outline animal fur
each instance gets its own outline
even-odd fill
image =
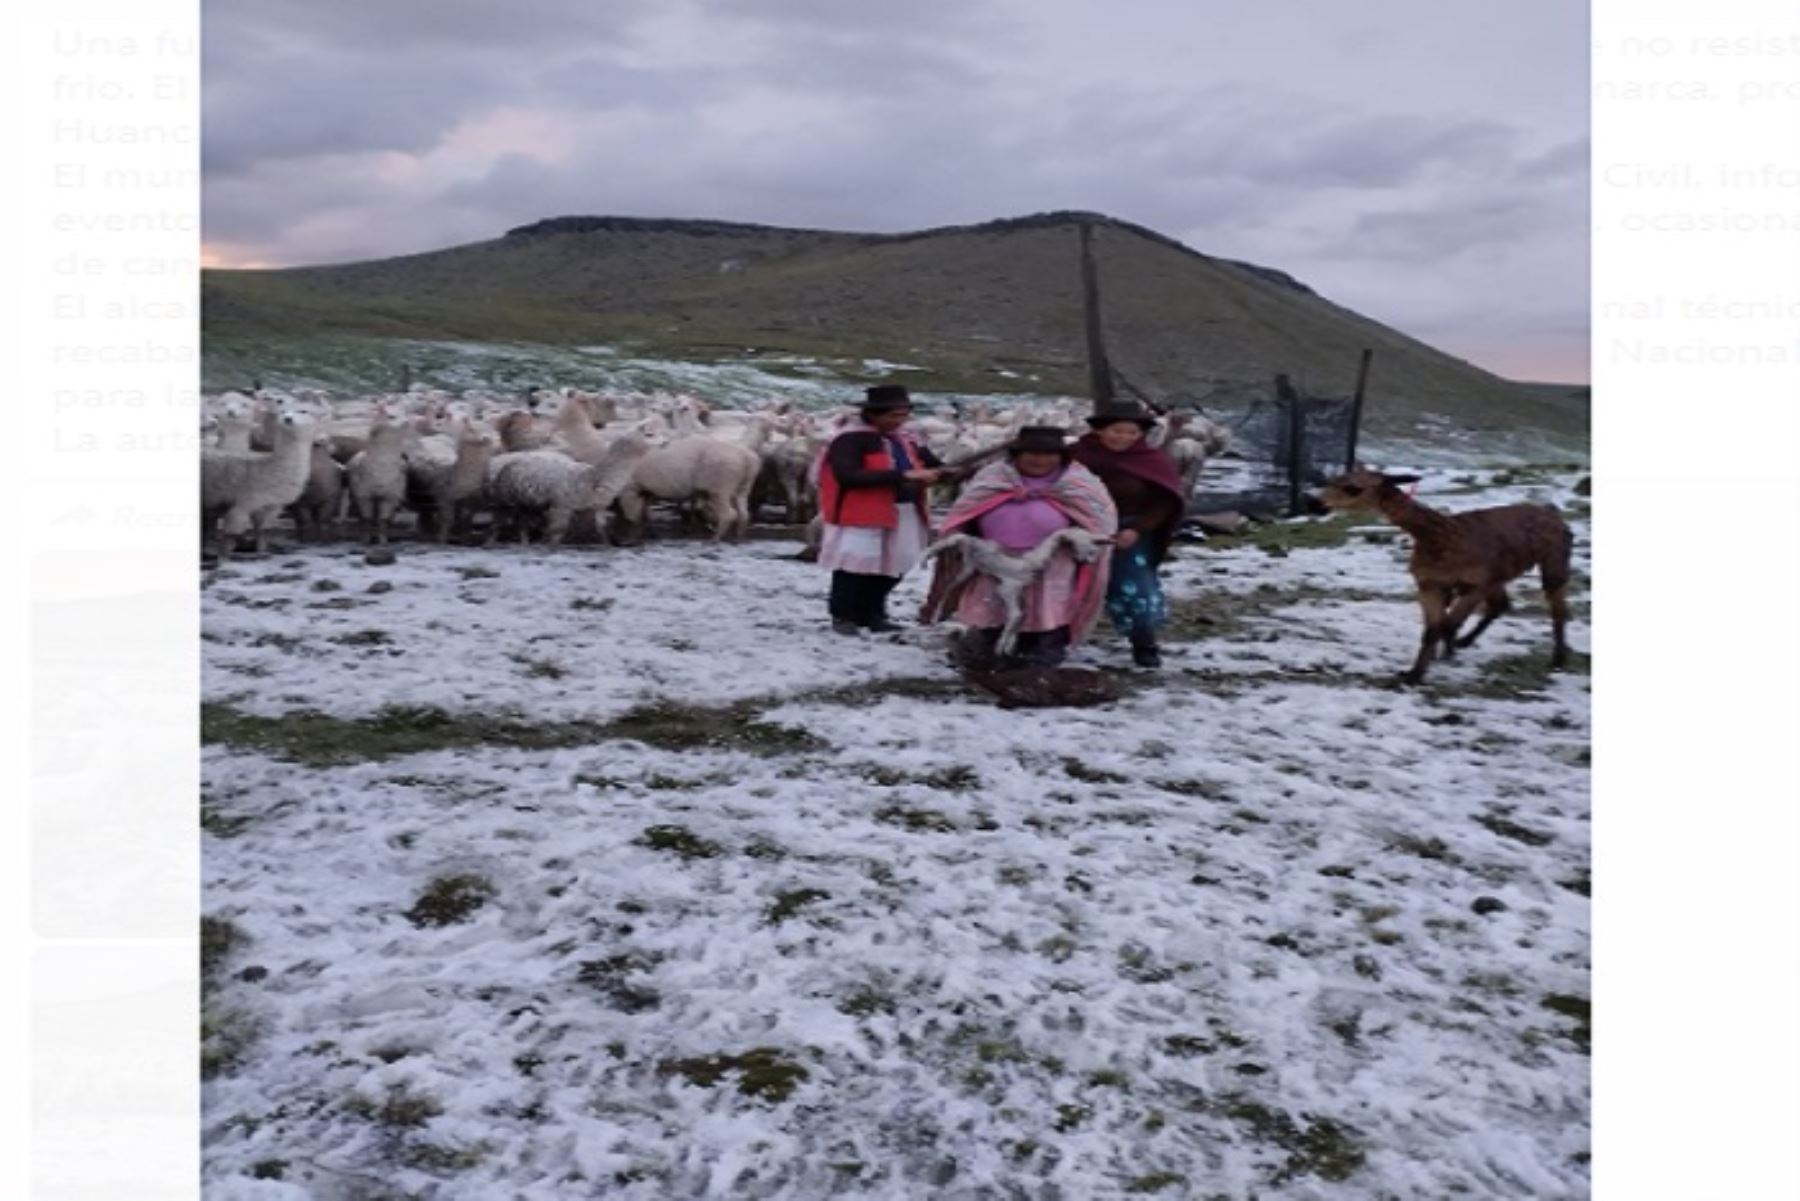
[[[1571,575],[1573,534],[1555,507],[1538,504],[1517,504],[1448,514],[1415,502],[1400,486],[1417,482],[1418,476],[1384,474],[1360,467],[1324,486],[1316,497],[1326,509],[1375,511],[1412,536],[1414,544],[1409,567],[1417,588],[1424,623],[1417,657],[1400,679],[1409,685],[1421,682],[1437,648],[1448,661],[1456,648],[1465,648],[1511,606],[1504,585],[1536,567],[1539,572],[1553,627],[1552,668],[1566,667],[1569,654],[1565,636],[1568,613],[1566,591]],[[1478,607],[1483,611],[1479,622],[1469,634],[1458,639],[1460,626]]]
[[[1110,538],[1097,536],[1073,525],[1054,534],[1023,554],[1010,554],[993,541],[965,534],[950,535],[927,548],[926,559],[948,552],[956,552],[959,561],[947,595],[953,595],[976,573],[994,578],[999,598],[1007,614],[995,651],[1002,657],[1012,654],[1024,616],[1024,591],[1045,571],[1056,554],[1066,548],[1078,562],[1092,562],[1112,543]]]

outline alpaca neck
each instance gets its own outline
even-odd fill
[[[451,474],[452,484],[465,484],[478,482],[484,479],[488,463],[492,456],[492,449],[485,440],[459,443]]]
[[[1431,542],[1441,540],[1449,535],[1453,524],[1449,516],[1415,501],[1396,490],[1394,494],[1381,500],[1379,508],[1385,518],[1414,537],[1417,542]]]
[[[411,431],[404,425],[377,425],[370,430],[368,449],[373,453],[398,454],[404,446]]]

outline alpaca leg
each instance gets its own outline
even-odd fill
[[[1455,645],[1460,648],[1466,648],[1472,644],[1482,632],[1498,618],[1511,609],[1510,601],[1504,589],[1496,589],[1489,592],[1484,599],[1483,613],[1479,622],[1467,635],[1456,640]]]
[[[1447,661],[1453,657],[1453,649],[1456,644],[1456,635],[1462,624],[1484,600],[1484,593],[1471,589],[1458,593],[1441,622],[1439,638],[1442,645],[1442,657]]]
[[[436,543],[443,545],[448,543],[451,526],[453,521],[454,507],[448,503],[438,505],[434,514],[434,535]]]
[[[232,531],[229,512],[219,518],[211,531],[215,545],[215,550],[220,564],[229,561],[235,540],[235,535]]]
[[[565,506],[558,505],[551,508],[547,513],[544,540],[545,546],[558,547],[563,540],[573,516],[573,510]]]
[[[705,512],[712,531],[712,541],[716,543],[725,540],[731,533],[734,527],[735,515],[730,495],[722,493],[718,494],[709,493],[699,500],[699,505]]]
[[[1545,595],[1552,619],[1554,646],[1552,660],[1552,669],[1561,669],[1567,666],[1569,655],[1565,634],[1569,613],[1566,596],[1566,584],[1546,590]]]
[[[622,542],[631,543],[640,540],[644,531],[644,521],[647,505],[641,492],[633,489],[620,494],[617,501],[623,523],[622,534]]]
[[[1447,590],[1434,586],[1420,588],[1418,599],[1422,614],[1423,626],[1418,653],[1411,667],[1400,677],[1402,682],[1408,684],[1417,684],[1421,682],[1431,658],[1439,635],[1446,610]]]
[[[1024,610],[1022,580],[1002,580],[999,584],[999,595],[1005,610],[1006,617],[996,649],[997,653],[1004,657],[1012,654],[1017,642],[1019,630],[1024,618]]]

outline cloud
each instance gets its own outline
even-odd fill
[[[544,216],[584,213],[703,217],[887,232],[1061,208],[1099,209],[1179,237],[1202,251],[1284,268],[1342,302],[1421,334],[1450,312],[1530,314],[1538,296],[1585,294],[1587,138],[1576,106],[1544,115],[1540,89],[1505,95],[1507,72],[1477,58],[1466,72],[1447,62],[1427,23],[1385,39],[1362,18],[1320,14],[1316,46],[1289,24],[1248,14],[1180,56],[1170,38],[1194,17],[1188,8],[1134,10],[1081,36],[1072,23],[1099,17],[1058,0],[929,0],[907,5],[845,5],[833,0],[534,0],[437,2],[426,22],[417,6],[330,0],[209,5],[205,49],[205,234],[209,252],[228,261],[306,263],[410,253],[488,237]],[[1516,20],[1531,31],[1570,19],[1547,8]],[[1525,56],[1540,44],[1516,30],[1497,51]],[[1267,47],[1267,63],[1238,61]]]

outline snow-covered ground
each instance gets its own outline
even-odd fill
[[[1179,612],[1163,673],[1137,674],[1110,632],[1074,657],[1141,683],[1115,706],[1007,712],[955,683],[937,629],[853,642],[825,631],[825,575],[780,543],[493,551],[401,546],[398,564],[373,568],[347,545],[236,562],[210,576],[204,596],[206,901],[219,957],[206,1008],[218,1073],[204,1086],[205,1159],[211,1198],[881,1197],[886,1198],[1570,1198],[1588,1195],[1588,675],[1545,673],[1550,635],[1533,582],[1513,586],[1517,609],[1415,691],[1387,686],[1417,645],[1402,542],[1378,529],[1333,547],[1184,547],[1167,572]],[[1429,477],[1420,496],[1454,509],[1530,496],[1570,504],[1573,474],[1536,475],[1499,487]],[[1588,570],[1585,503],[1576,502],[1579,569]],[[923,596],[918,576],[895,595],[901,613]]]

